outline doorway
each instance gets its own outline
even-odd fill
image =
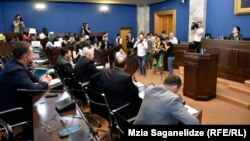
[[[127,46],[126,37],[130,31],[131,32],[132,32],[132,28],[130,27],[121,27],[120,31],[120,35],[122,39],[122,46],[125,52],[127,52]]]
[[[154,17],[154,33],[158,34],[159,36],[164,29],[168,35],[171,31],[172,32],[176,35],[176,10],[169,10],[167,11],[155,12]]]

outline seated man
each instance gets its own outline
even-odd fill
[[[184,124],[190,125],[194,125],[199,124],[199,122],[197,118],[190,114],[184,106],[181,97],[177,94],[176,94],[182,83],[180,78],[176,75],[168,75],[164,81],[162,86],[153,87],[148,89],[145,93],[144,98],[137,117],[136,118],[134,124],[137,125],[159,125],[178,124],[179,121]]]
[[[98,73],[91,77],[90,82],[91,86],[97,88],[95,87],[96,85],[99,90],[99,91],[105,94],[110,108],[112,110],[121,106],[129,102],[130,104],[131,110],[129,114],[123,115],[126,116],[130,117],[136,115],[137,115],[141,102],[141,100],[138,95],[138,90],[137,86],[135,86],[132,80],[132,75],[128,74],[122,71],[125,69],[125,58],[124,58],[120,56],[116,58],[113,64],[113,68],[111,69],[106,69]]]
[[[74,75],[76,79],[76,80],[83,83],[89,81],[89,78],[96,73],[100,71],[95,67],[93,59],[94,59],[94,51],[86,47],[84,47],[83,50],[83,56],[80,57],[77,62],[74,68],[73,73],[74,71]]]
[[[15,60],[12,60],[6,64],[4,69],[0,72],[0,111],[8,110],[9,109],[18,107],[22,107],[25,105],[24,104],[27,99],[25,99],[25,94],[21,95],[17,90],[20,89],[35,90],[35,91],[40,92],[36,90],[41,90],[48,89],[48,85],[52,79],[50,75],[46,75],[41,77],[40,79],[33,75],[27,68],[28,64],[32,63],[33,55],[33,49],[30,43],[22,41],[18,42],[16,42],[13,46],[12,55],[13,53],[14,59]],[[8,120],[14,123],[22,121],[22,118],[26,118],[24,117],[28,114],[26,113],[19,113],[17,116],[15,112],[15,115],[10,116],[9,115]],[[32,92],[28,94],[35,94],[35,92],[34,91]],[[31,108],[33,107],[29,107],[27,108]]]
[[[71,52],[69,49],[64,47],[65,48],[61,48],[61,54],[62,55],[58,56],[56,63],[57,68],[58,67],[60,72],[59,73],[61,74],[59,74],[61,78],[61,79],[68,78],[73,76],[73,65],[74,65],[72,61]]]

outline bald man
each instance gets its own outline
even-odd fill
[[[126,66],[125,60],[126,59],[120,56],[116,58],[113,64],[113,68],[111,69],[106,69],[94,75],[90,78],[90,81],[91,85],[96,86],[99,90],[101,92],[105,94],[107,99],[107,101],[111,109],[112,110],[121,106],[129,102],[130,104],[130,108],[128,108],[128,111],[124,111],[124,116],[130,117],[135,115],[138,113],[141,102],[141,100],[138,95],[138,90],[137,86],[135,86],[132,80],[132,75],[123,72]]]
[[[94,59],[94,52],[93,50],[86,47],[84,47],[83,50],[83,56],[79,58],[74,68],[74,75],[77,81],[84,83],[85,82],[89,81],[90,76],[94,75],[96,73],[100,71],[95,67],[93,59]]]

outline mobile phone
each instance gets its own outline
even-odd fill
[[[59,130],[58,133],[59,137],[62,138],[66,137],[70,134],[78,131],[81,130],[82,126],[81,128],[81,125],[75,125],[73,126],[67,127]]]

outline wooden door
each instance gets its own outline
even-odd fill
[[[170,11],[166,11],[156,12],[154,15],[154,33],[159,34],[159,36],[164,29],[168,35],[171,31],[172,32],[176,35],[176,10],[168,10]]]
[[[130,27],[121,27],[120,31],[120,35],[122,39],[122,46],[125,52],[126,51],[127,53],[127,46],[126,37],[130,31],[131,32],[132,32],[132,28]]]

